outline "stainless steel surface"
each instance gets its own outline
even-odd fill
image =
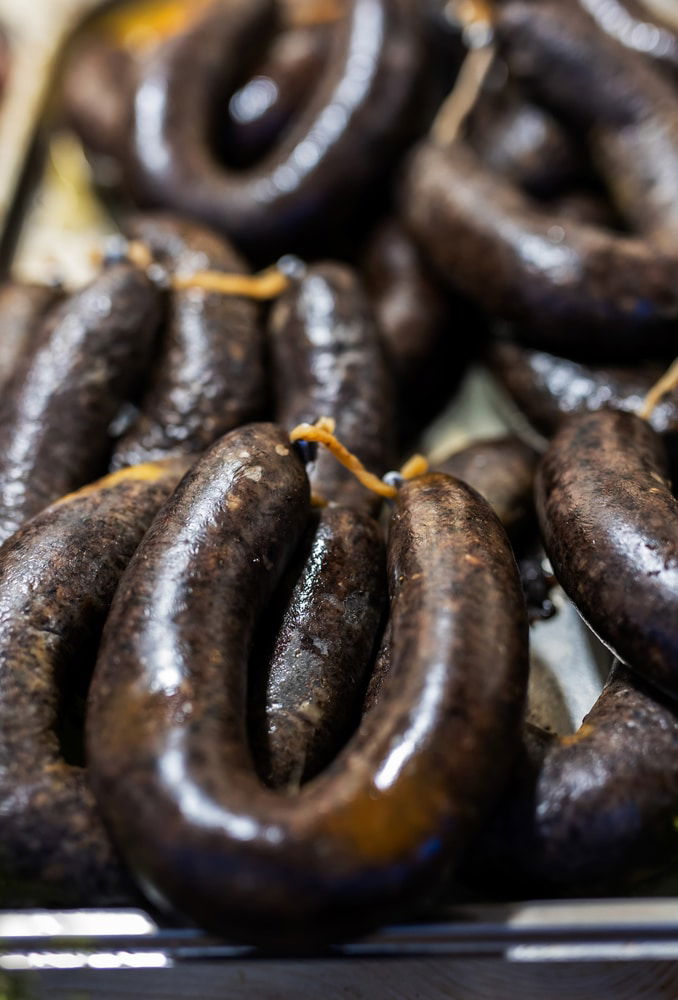
[[[678,899],[659,899],[534,902],[450,907],[437,913],[434,919],[385,929],[361,941],[339,945],[318,956],[308,958],[312,963],[330,959],[442,956],[501,958],[509,962],[525,962],[678,960]],[[162,968],[195,961],[237,961],[258,956],[253,949],[223,942],[195,929],[174,929],[160,926],[141,910],[81,911],[46,911],[0,912],[0,968],[8,971],[87,968],[94,969]]]

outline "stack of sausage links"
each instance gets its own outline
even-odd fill
[[[87,288],[67,296],[58,288],[11,285],[3,292],[0,364],[0,902],[4,905],[100,905],[141,902],[221,934],[270,948],[313,949],[413,912],[459,877],[509,892],[615,890],[676,859],[678,788],[678,507],[670,489],[665,437],[677,426],[670,396],[646,420],[632,413],[674,349],[677,305],[672,237],[678,181],[678,116],[671,50],[639,54],[596,18],[595,5],[508,1],[494,13],[493,33],[507,82],[499,89],[491,73],[464,128],[450,145],[427,133],[439,80],[427,80],[427,34],[439,15],[407,0],[351,0],[319,28],[321,55],[289,67],[277,56],[298,26],[276,35],[266,57],[277,95],[263,112],[268,138],[239,170],[225,166],[212,134],[216,95],[269,78],[255,65],[278,7],[262,0],[211,4],[134,67],[126,125],[114,149],[139,207],[165,210],[126,218],[124,243]],[[492,363],[518,400],[535,394],[530,379],[548,364],[560,374],[539,384],[539,427],[552,438],[542,459],[515,437],[471,446],[424,475],[390,474],[416,419],[416,385],[454,339],[478,339],[484,326],[462,294],[513,337],[489,347]],[[531,530],[534,497],[544,543],[560,583],[619,661],[580,731],[562,738],[524,726],[529,626],[516,560]],[[337,247],[338,214],[375,199],[375,185],[394,191],[391,216],[370,231],[352,263],[280,261],[286,289],[265,309],[245,294],[216,292],[199,279],[216,271],[248,279],[243,251],[260,263],[287,249]],[[289,432],[320,417],[332,418],[339,441],[379,478],[385,505],[302,434]],[[609,370],[543,353],[557,347],[630,367]],[[587,377],[599,393],[551,390]],[[226,130],[234,146],[249,130],[233,118]],[[630,364],[655,353],[657,368]]]

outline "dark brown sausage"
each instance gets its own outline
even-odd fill
[[[296,118],[267,156],[255,167],[235,172],[216,160],[210,145],[215,93],[229,93],[275,25],[273,0],[217,0],[195,26],[161,46],[149,61],[136,93],[133,138],[133,172],[138,199],[145,204],[167,207],[202,221],[230,235],[238,245],[256,250],[257,256],[289,251],[309,229],[326,235],[332,219],[344,220],[348,205],[355,204],[368,182],[385,171],[409,128],[412,97],[420,62],[421,19],[413,0],[350,0],[347,15],[335,29],[326,69]]]
[[[446,151],[424,143],[412,157],[401,190],[402,211],[410,229],[448,280],[489,312],[517,322],[521,339],[540,349],[615,358],[670,354],[675,345],[675,330],[678,317],[678,287],[675,282],[678,254],[665,256],[649,242],[570,221],[540,209],[508,181],[486,169],[466,145],[458,143]]]
[[[617,41],[631,49],[657,62],[661,66],[674,73],[678,73],[678,35],[674,27],[662,20],[658,13],[653,11],[641,0],[579,0],[582,7],[589,12],[599,26]]]
[[[165,331],[149,386],[141,402],[139,419],[117,444],[113,456],[113,469],[177,454],[199,453],[228,431],[261,415],[266,400],[266,378],[264,368],[264,339],[255,302],[247,299],[193,289],[170,291]],[[137,216],[125,226],[129,237],[147,243],[155,257],[174,274],[189,274],[206,269],[247,274],[246,264],[232,247],[204,227],[170,216]]]
[[[387,357],[399,381],[404,384],[414,379],[432,355],[438,353],[451,321],[449,299],[408,234],[396,218],[390,218],[380,225],[369,242],[364,263],[365,281],[372,300],[377,326],[383,340]]]
[[[549,111],[530,101],[514,86],[505,86],[499,94],[490,92],[481,95],[469,117],[467,125],[467,140],[486,165],[537,197],[554,197],[587,175],[586,153]]]
[[[2,905],[92,906],[133,901],[136,895],[110,846],[98,816],[85,769],[72,760],[80,755],[70,746],[70,760],[64,746],[63,715],[71,715],[80,692],[85,689],[92,664],[85,655],[95,645],[119,578],[153,517],[188,467],[185,460],[143,466],[110,476],[55,503],[35,517],[0,548],[0,812],[2,816],[2,847],[0,851],[0,901]]]
[[[322,415],[336,420],[336,433],[343,444],[361,460],[370,471],[380,475],[392,468],[394,453],[393,385],[368,302],[357,274],[346,265],[329,262],[315,265],[275,303],[269,320],[269,341],[276,401],[276,419],[289,430],[301,422],[313,422]],[[370,511],[380,502],[322,448],[310,476],[313,489],[330,501]]]
[[[279,139],[323,73],[330,46],[332,25],[317,24],[299,26],[283,31],[274,38],[264,59],[256,68],[252,76],[229,100],[229,115],[224,124],[223,134],[218,136],[218,143],[228,162],[241,167],[253,163],[267,153]]]
[[[462,480],[483,496],[498,517],[508,534],[516,538],[534,517],[533,499],[534,485],[538,456],[535,451],[516,437],[507,436],[477,442],[451,455],[437,466],[437,470]]]
[[[277,617],[278,631],[256,656],[250,699],[250,731],[258,772],[269,786],[292,790],[319,773],[337,753],[358,723],[367,674],[372,662],[386,597],[385,552],[379,529],[373,518],[352,510],[329,506],[315,516],[278,601],[283,603],[282,614]]]
[[[489,362],[494,376],[535,428],[550,438],[565,419],[573,414],[598,410],[606,407],[634,412],[640,407],[646,395],[660,377],[666,366],[658,363],[643,363],[633,366],[597,366],[530,349],[508,341],[494,343],[489,351]],[[671,439],[678,438],[678,389],[664,396],[651,415],[650,423],[657,432]]]
[[[48,318],[0,402],[0,541],[4,540],[26,520],[56,498],[82,485],[105,470],[111,446],[109,427],[148,361],[158,316],[159,292],[141,272],[125,263],[109,269],[81,291],[69,297]]]
[[[629,666],[672,697],[678,695],[678,501],[673,497],[667,477],[667,457],[661,438],[639,417],[612,409],[572,417],[553,440],[538,470],[536,495],[537,507],[545,547],[559,581],[594,631]]]
[[[510,784],[510,790],[475,846],[473,863],[497,889],[497,883],[510,890],[552,892],[619,891],[625,886],[666,868],[678,858],[678,831],[675,824],[678,805],[678,716],[675,709],[621,666],[615,667],[603,691],[576,734],[559,738],[537,732],[529,735],[525,755]]]
[[[668,253],[674,254],[678,235],[678,104],[675,87],[639,56],[605,34],[579,4],[564,4],[558,0],[547,0],[536,5],[528,0],[513,0],[501,8],[496,29],[504,55],[512,72],[528,83],[538,96],[587,129],[591,152],[613,195],[614,204],[636,230],[645,234]]]
[[[41,321],[48,309],[57,302],[61,294],[59,287],[13,281],[9,281],[0,287],[0,391],[2,391],[37,334]]]
[[[262,787],[254,772],[243,726],[245,662],[259,608],[283,549],[302,528],[307,501],[301,465],[292,457],[275,457],[274,447],[284,450],[284,436],[267,428],[247,428],[230,434],[194,468],[152,527],[120,586],[96,671],[88,719],[90,763],[99,800],[117,844],[151,897],[190,915],[199,924],[232,937],[280,948],[315,947],[390,919],[437,886],[501,786],[519,739],[526,678],[526,618],[515,565],[504,531],[479,495],[447,477],[434,474],[404,485],[396,504],[388,543],[394,659],[388,686],[353,741],[326,771],[291,797]]]

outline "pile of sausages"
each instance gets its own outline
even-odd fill
[[[493,64],[453,142],[441,143],[438,110],[478,24],[459,30],[447,8],[401,0],[317,1],[307,24],[271,0],[210,2],[144,57],[99,39],[82,48],[65,76],[65,107],[93,157],[115,158],[119,187],[108,195],[124,236],[111,247],[99,276],[83,290],[8,284],[0,298],[0,906],[145,905],[235,939],[274,949],[315,949],[410,914],[463,885],[509,894],[615,891],[668,868],[678,857],[678,507],[670,485],[671,440],[678,426],[678,394],[669,392],[646,419],[636,412],[678,343],[678,41],[670,26],[645,23],[639,2],[619,4],[621,22],[595,0],[508,0],[492,10]],[[526,582],[517,565],[534,554],[538,530],[559,583],[616,658],[603,692],[576,734],[560,736],[525,725],[529,618],[550,603],[543,577]],[[472,445],[415,479],[397,471],[423,426],[451,396],[469,358],[481,356],[541,440],[543,456],[515,435]],[[244,276],[281,256],[287,288],[269,305],[182,280],[213,271]],[[339,441],[396,494],[384,502],[311,441],[290,442],[294,426],[331,417]],[[625,18],[652,28],[655,44],[637,52]]]

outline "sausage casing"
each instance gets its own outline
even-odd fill
[[[247,299],[193,289],[170,291],[164,334],[150,384],[141,402],[138,420],[116,445],[112,462],[113,468],[157,460],[177,454],[200,453],[225,432],[260,415],[265,403],[264,340],[255,303]],[[204,227],[167,215],[134,217],[125,227],[129,237],[147,244],[157,259],[173,273],[184,275],[209,270],[247,274],[245,262],[231,246]]]
[[[322,416],[334,418],[338,439],[372,471],[381,476],[392,466],[394,445],[393,384],[367,299],[357,274],[346,265],[327,262],[315,265],[276,302],[269,320],[269,339],[278,422],[290,430],[301,422],[313,422]],[[331,501],[365,510],[374,510],[376,500],[325,451],[319,453],[310,476],[313,489]]]
[[[479,495],[446,476],[432,475],[405,485],[396,504],[388,543],[394,659],[389,685],[355,737],[329,768],[291,797],[266,789],[256,778],[243,729],[245,661],[262,589],[294,524],[298,535],[305,512],[303,473],[296,460],[282,457],[278,466],[270,453],[285,440],[269,429],[242,429],[231,434],[196,465],[148,533],[118,592],[95,675],[88,722],[90,764],[99,801],[119,847],[149,895],[222,933],[274,947],[312,947],[362,930],[401,911],[436,886],[499,789],[519,740],[526,679],[526,617],[515,564],[503,529]]]
[[[613,670],[602,693],[574,736],[557,737],[537,731],[529,734],[520,767],[514,774],[507,795],[478,841],[475,851],[475,867],[490,873],[491,880],[520,891],[614,891],[667,867],[678,856],[678,835],[675,819],[678,796],[678,715],[673,707],[619,664]]]
[[[55,499],[77,488],[105,471],[111,446],[110,426],[127,397],[135,387],[147,363],[158,318],[159,292],[138,269],[123,263],[105,271],[86,288],[70,297],[51,313],[9,385],[0,405],[0,540],[4,540],[26,520]]]
[[[120,576],[153,517],[188,467],[184,459],[143,466],[117,473],[60,500],[37,515],[0,548],[0,811],[2,815],[2,849],[0,853],[0,899],[4,905],[108,905],[135,899],[134,889],[108,842],[74,740],[68,740],[63,718],[77,715],[73,705],[86,686],[92,663],[87,657],[98,638]]]
[[[259,656],[253,680],[254,693],[250,697],[251,737],[260,775],[273,787],[294,788],[313,777],[334,757],[357,724],[361,699],[373,656],[386,597],[385,553],[380,531],[373,518],[349,508],[329,506],[314,517],[301,550],[301,566],[294,560],[291,588],[288,580],[283,589],[284,606],[272,644],[267,642]]]
[[[541,462],[537,477],[536,502],[545,547],[559,581],[596,634],[629,666],[669,695],[678,696],[678,502],[672,495],[667,476],[667,455],[660,437],[640,417],[613,409],[572,417],[557,434]]]

